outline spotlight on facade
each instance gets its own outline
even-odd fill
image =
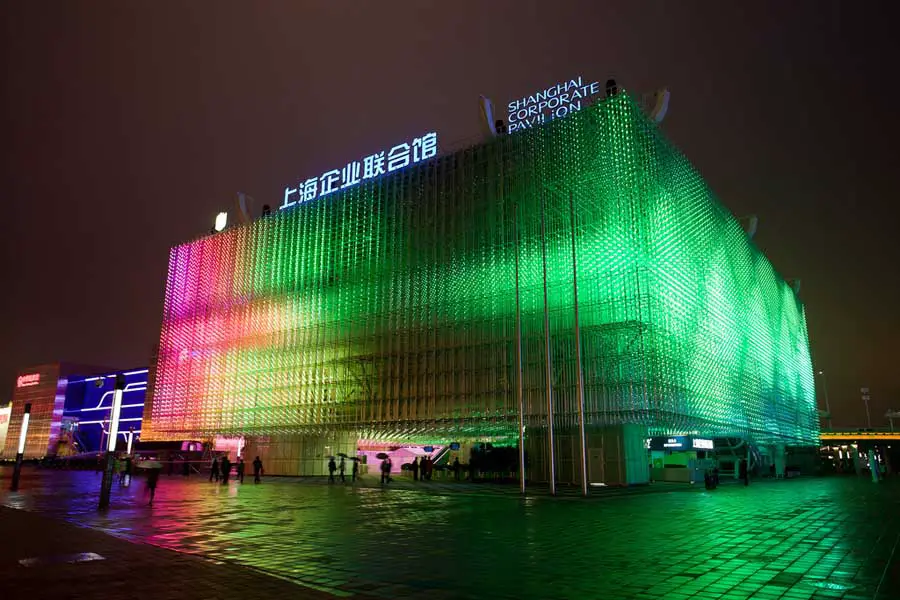
[[[224,230],[227,224],[227,212],[221,212],[217,214],[215,219],[214,230],[217,232]]]
[[[619,90],[618,86],[615,79],[608,79],[606,82],[606,97],[608,98],[617,95]]]

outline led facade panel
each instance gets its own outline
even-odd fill
[[[156,373],[143,427],[145,440],[202,436],[349,433],[365,439],[402,438],[431,444],[472,437],[517,437],[516,268],[517,253],[526,429],[542,426],[547,411],[543,276],[546,263],[554,418],[558,428],[577,427],[577,363],[575,354],[572,241],[574,235],[587,427],[639,423],[652,435],[741,436],[761,443],[816,444],[818,431],[805,313],[796,296],[688,162],[626,94],[620,94],[567,116],[390,174],[171,249]]]

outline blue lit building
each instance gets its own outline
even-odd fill
[[[139,440],[148,375],[148,369],[133,369],[86,377],[70,377],[65,388],[65,400],[56,455],[61,456],[99,451],[103,448],[109,434],[109,421],[116,375],[122,374],[125,378],[117,446],[121,449],[126,448],[129,435],[133,435],[135,440]]]

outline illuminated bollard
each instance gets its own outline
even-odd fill
[[[32,403],[25,403],[23,418],[20,433],[14,469],[10,489],[14,491],[18,490],[20,476],[24,453],[26,437],[29,423]]]
[[[118,430],[125,379],[123,375],[117,374],[110,420],[110,428],[107,447],[105,469],[104,467],[99,504],[100,509],[108,507],[112,482],[114,475],[113,471]]]

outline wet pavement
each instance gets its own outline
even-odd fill
[[[810,478],[723,486],[714,491],[662,488],[664,493],[612,493],[596,499],[518,497],[515,488],[434,482],[416,485],[406,481],[385,490],[376,485],[330,485],[322,480],[266,478],[262,484],[214,485],[204,479],[162,475],[153,508],[147,507],[143,481],[138,477],[129,488],[114,487],[111,510],[96,511],[100,476],[92,472],[26,471],[20,493],[7,492],[8,471],[0,474],[0,505],[35,511],[123,538],[256,569],[282,577],[307,588],[344,597],[357,594],[385,598],[605,598],[638,599],[845,598],[849,600],[900,598],[900,477],[878,484],[856,477]]]

